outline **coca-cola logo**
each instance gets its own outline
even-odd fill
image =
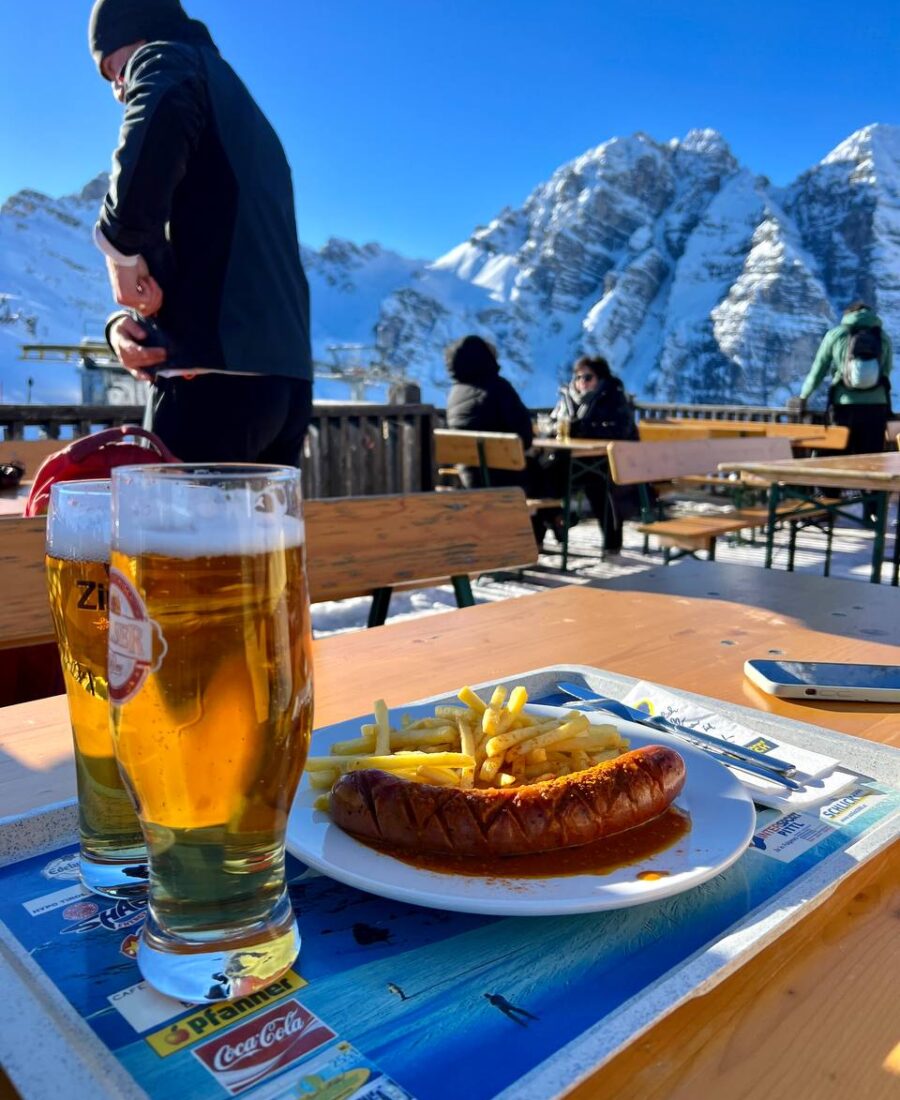
[[[193,1053],[229,1092],[235,1094],[282,1070],[335,1037],[335,1033],[296,1000],[290,1000],[234,1028],[223,1035],[196,1048]]]

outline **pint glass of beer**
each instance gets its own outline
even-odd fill
[[[149,907],[137,958],[144,977],[162,992],[184,1000],[209,1001],[250,993],[271,983],[292,965],[301,942],[284,881],[284,845],[287,816],[308,751],[313,699],[311,642],[299,471],[289,467],[168,465],[117,468],[112,477],[113,531],[109,594],[109,668],[112,733],[120,768],[135,798],[149,853]]]
[[[110,542],[110,481],[60,482],[52,486],[46,538],[46,571],[52,615],[57,637],[73,733],[79,809],[81,876],[86,886],[96,893],[122,898],[146,895],[147,861],[144,840],[131,798],[121,781],[109,728],[107,676],[107,609]]]

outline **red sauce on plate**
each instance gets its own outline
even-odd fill
[[[368,843],[359,837],[355,839],[406,864],[433,872],[488,878],[540,878],[590,874],[605,875],[624,866],[643,863],[682,840],[690,831],[690,817],[678,809],[671,807],[656,818],[644,824],[587,845],[522,856],[501,857],[489,859],[423,853]],[[636,877],[644,881],[665,877],[669,872],[655,869],[651,866],[639,872]]]

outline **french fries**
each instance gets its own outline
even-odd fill
[[[620,754],[629,747],[613,725],[591,725],[586,715],[573,710],[564,717],[547,719],[524,712],[528,692],[517,685],[508,696],[505,688],[497,686],[486,703],[468,686],[457,694],[463,706],[436,706],[434,716],[413,721],[404,715],[399,729],[390,727],[388,710],[382,699],[374,705],[375,722],[361,725],[360,737],[333,744],[330,756],[308,758],[306,769],[311,788],[328,791],[341,773],[373,767],[416,781],[466,789],[495,787],[508,788],[552,779],[586,769]]]

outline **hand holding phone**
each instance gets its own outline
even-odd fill
[[[123,367],[141,381],[151,381],[153,373],[166,362],[168,352],[165,347],[153,342],[152,334],[149,328],[150,322],[128,315],[122,315],[109,328],[109,340],[112,348]]]
[[[900,665],[885,665],[752,659],[745,662],[744,669],[745,675],[762,690],[776,697],[804,699],[881,702],[900,702]]]

